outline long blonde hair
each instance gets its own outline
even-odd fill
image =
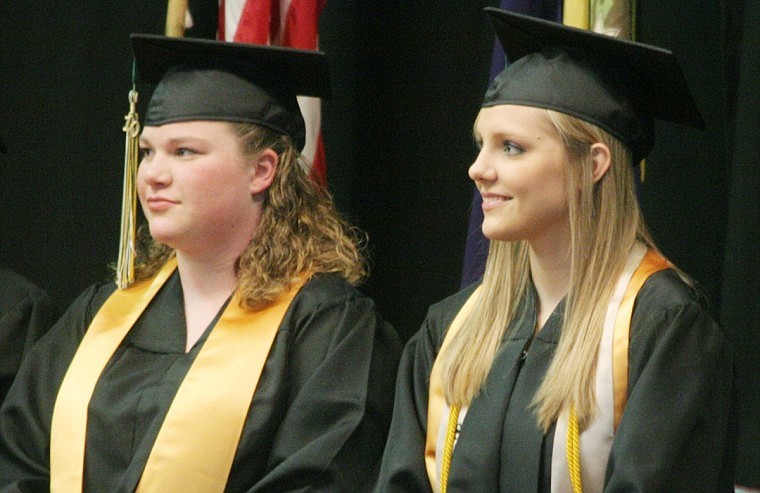
[[[593,418],[596,405],[594,386],[597,354],[607,305],[616,281],[635,242],[640,241],[649,247],[654,248],[640,212],[633,184],[630,152],[622,143],[600,128],[577,118],[551,110],[545,110],[547,119],[562,140],[565,153],[565,172],[567,188],[578,192],[568,194],[569,221],[571,228],[571,269],[569,289],[565,304],[562,332],[556,351],[546,376],[533,400],[539,426],[546,432],[564,409],[574,406],[581,426],[585,427]],[[530,284],[528,246],[524,241],[506,242],[492,240],[482,283],[481,298],[441,357],[445,396],[451,405],[467,406],[477,394],[485,381],[504,335],[511,322],[519,315],[520,304]],[[597,142],[603,143],[610,148],[611,164],[604,177],[593,183],[591,145]]]
[[[301,157],[289,137],[261,126],[245,123],[229,123],[238,137],[244,156],[252,157],[270,147],[280,156],[273,181],[264,200],[262,216],[253,237],[238,259],[236,267],[239,288],[245,305],[254,310],[266,307],[301,274],[336,273],[354,285],[363,281],[367,274],[366,263],[361,250],[367,237],[356,228],[349,225],[338,213],[328,191],[309,177]],[[147,228],[141,228],[135,276],[138,280],[152,276],[174,252],[170,247],[154,241],[147,232]]]

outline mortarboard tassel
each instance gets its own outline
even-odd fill
[[[140,131],[139,119],[136,108],[138,94],[134,86],[129,93],[129,99],[130,107],[129,112],[125,117],[125,123],[123,129],[126,135],[125,142],[124,176],[123,187],[121,221],[120,241],[116,283],[119,289],[124,289],[130,286],[134,280],[136,221],[136,176],[139,157],[138,139]]]

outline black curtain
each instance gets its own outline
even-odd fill
[[[729,195],[722,288],[721,322],[735,341],[737,361],[737,378],[739,387],[741,427],[737,483],[760,488],[760,387],[760,359],[757,354],[760,347],[760,234],[760,119],[760,32],[757,27],[760,23],[760,2],[751,0],[733,4],[728,7],[727,35],[729,42],[729,64],[726,69],[730,98],[728,121],[729,144],[727,153],[730,170]]]

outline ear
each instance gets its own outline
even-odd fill
[[[607,172],[611,164],[611,154],[607,145],[598,142],[591,145],[591,154],[593,166],[592,179],[594,183],[598,182]]]
[[[279,160],[278,154],[269,147],[256,155],[251,164],[250,181],[250,190],[252,195],[257,195],[269,188],[274,178]]]

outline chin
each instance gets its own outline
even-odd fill
[[[490,227],[484,223],[482,228],[482,232],[485,237],[489,240],[494,241],[513,241],[521,239],[515,232],[510,230],[503,227]]]
[[[149,230],[150,234],[154,241],[174,248],[174,235],[170,234],[168,231],[157,228],[151,227]]]

